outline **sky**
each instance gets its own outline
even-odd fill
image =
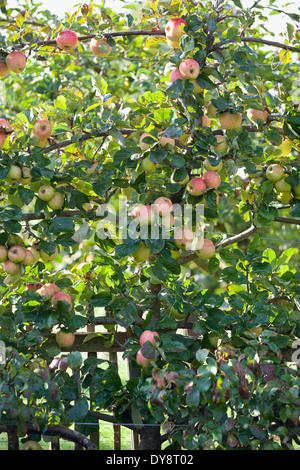
[[[39,0],[39,3],[43,6],[48,9],[59,17],[63,19],[65,11],[71,10],[75,9],[75,5],[89,3],[89,0]],[[285,30],[286,21],[293,22],[284,15],[269,15],[268,26],[275,34],[275,40],[279,38],[280,33]],[[283,6],[289,1],[285,0],[276,0],[275,2],[278,7],[283,10],[300,14],[300,10],[296,8],[300,0],[290,0],[288,6]],[[106,0],[105,5],[114,9],[114,11],[121,11],[124,4],[124,2],[117,0]],[[240,0],[245,9],[252,6],[255,0]],[[19,6],[20,2],[17,0],[8,0],[8,7],[14,7]],[[260,5],[269,5],[269,0],[260,0]],[[101,2],[94,1],[96,4]]]

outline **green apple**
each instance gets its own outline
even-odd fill
[[[150,256],[151,254],[151,250],[142,242],[137,249],[132,255],[135,261],[138,263],[146,261]]]
[[[283,167],[278,164],[273,164],[269,166],[268,166],[266,171],[266,175],[267,179],[273,182],[276,182],[280,180],[284,177],[284,171]]]

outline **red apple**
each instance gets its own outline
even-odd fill
[[[0,77],[2,77],[7,76],[10,72],[10,70],[4,62],[0,61]]]
[[[2,148],[4,146],[6,138],[6,135],[2,133],[0,133],[0,148]]]
[[[151,134],[146,133],[142,133],[140,137],[140,148],[144,151],[150,148],[153,144],[150,144],[143,141],[145,137],[151,137],[153,140],[153,136],[149,135]]]
[[[50,137],[52,133],[53,125],[48,119],[44,118],[36,121],[33,127],[33,132],[34,136],[38,138],[40,140],[46,140]]]
[[[99,39],[93,38],[90,43],[90,48],[93,54],[98,57],[105,57],[109,55],[112,49],[112,47],[107,43],[107,39]]]
[[[8,259],[11,261],[15,263],[18,263],[23,262],[26,256],[26,252],[25,248],[19,245],[13,245],[8,251]]]
[[[234,113],[226,112],[219,115],[219,119],[221,127],[226,130],[231,130],[236,129],[240,127],[242,122],[242,114],[240,113]]]
[[[78,38],[76,33],[72,31],[68,30],[64,30],[66,31],[61,31],[58,35],[57,40],[56,38],[56,43],[59,48],[65,51],[70,51],[74,49],[77,45],[78,43]]]
[[[71,297],[68,293],[61,291],[59,291],[54,293],[51,299],[52,306],[55,308],[57,307],[57,304],[59,301],[63,301],[68,303],[71,309],[72,309],[72,301]]]
[[[151,205],[137,205],[132,209],[131,214],[132,218],[138,223],[139,223],[143,225],[150,225],[155,219],[155,214]]]
[[[142,367],[146,367],[151,361],[151,359],[146,358],[142,353],[141,349],[139,349],[137,353],[136,360],[137,364],[141,366]]]
[[[215,246],[213,242],[211,240],[207,239],[201,239],[196,243],[195,247],[195,251],[198,256],[203,259],[208,259],[214,256],[215,252]]]
[[[268,111],[263,111],[251,108],[247,110],[247,115],[250,120],[254,122],[256,122],[258,119],[263,121],[264,122],[266,121],[269,115]]]
[[[156,346],[156,342],[155,337],[159,337],[159,334],[155,331],[145,330],[141,335],[139,341],[141,346],[148,341],[154,346]]]
[[[190,180],[187,186],[188,191],[191,195],[196,196],[202,195],[204,191],[205,191],[207,187],[205,182],[203,178],[199,177],[195,177]]]
[[[169,144],[174,147],[175,145],[175,139],[166,137],[163,135],[164,131],[162,131],[158,133],[158,137],[161,145],[164,146],[167,144]]]
[[[171,200],[169,198],[165,197],[160,197],[156,199],[153,204],[153,209],[155,213],[163,217],[168,215],[172,212],[173,208],[173,204]]]
[[[208,116],[206,115],[205,114],[202,118],[202,121],[201,122],[203,127],[209,127],[211,123],[211,122]]]
[[[182,80],[183,78],[179,70],[179,69],[175,68],[177,69],[173,69],[170,74],[170,81],[172,84],[175,80],[179,79]]]
[[[3,133],[5,134],[10,132],[11,130],[12,132],[12,127],[8,122],[6,119],[2,118],[0,120],[0,128],[4,128],[3,129]],[[2,129],[1,130],[2,133]]]
[[[46,283],[40,287],[37,291],[41,296],[49,296],[59,292],[59,289],[57,285],[53,283]]]
[[[4,264],[3,268],[6,273],[10,275],[14,276],[21,273],[21,268],[20,264],[17,264],[9,260],[7,260]]]
[[[27,290],[31,290],[38,291],[42,286],[42,284],[38,283],[28,283],[26,286],[26,292]]]
[[[187,25],[186,21],[180,18],[174,18],[170,20],[169,20],[165,28],[165,33],[167,42],[171,47],[179,49],[180,47],[180,38],[185,34],[184,29]]]
[[[7,55],[5,61],[7,66],[9,70],[15,73],[19,73],[23,72],[26,66],[27,59],[24,53],[20,51],[13,51]]]
[[[215,151],[221,153],[221,155],[225,155],[227,153],[228,147],[227,141],[225,136],[221,135],[216,135],[215,138],[217,140],[217,144],[215,145],[214,146]]]
[[[70,332],[65,332],[61,330],[56,333],[56,341],[60,347],[69,348],[74,344],[75,340],[75,334]]]
[[[25,257],[23,261],[23,265],[26,266],[30,266],[34,264],[35,262],[35,258],[33,254],[29,249],[25,249]]]
[[[191,59],[186,59],[180,63],[179,68],[179,70],[181,74],[184,79],[189,79],[193,80],[197,78],[200,73],[200,67],[197,61],[193,59],[189,58]]]
[[[203,178],[208,188],[212,188],[217,189],[221,183],[221,181],[220,177],[218,173],[214,171],[207,171],[203,174]]]

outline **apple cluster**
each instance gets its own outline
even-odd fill
[[[25,247],[21,245],[14,245],[7,247],[4,245],[0,245],[0,262],[3,263],[3,270],[9,275],[13,277],[21,274],[22,270],[22,266],[26,267],[31,266],[39,260],[40,256],[40,252],[34,247]]]
[[[44,184],[39,188],[38,195],[39,198],[44,201],[47,202],[48,207],[53,210],[58,210],[62,208],[64,204],[65,200],[64,194],[59,191],[56,191],[54,187],[52,185],[48,184]]]
[[[268,166],[266,170],[266,178],[274,184],[274,188],[277,194],[277,200],[287,205],[293,198],[300,199],[300,184],[295,188],[293,188],[294,194],[293,194],[291,185],[285,180],[287,175],[283,167],[277,163]]]
[[[43,285],[38,285],[38,289],[36,291],[39,295],[46,298],[50,298],[51,304],[54,310],[56,309],[59,301],[66,302],[69,306],[71,312],[73,305],[71,296],[66,292],[60,290],[58,286],[54,283],[46,283]],[[71,332],[60,329],[56,334],[56,341],[59,346],[67,348],[71,347],[74,343],[75,339],[75,334]]]
[[[4,77],[10,74],[10,72],[17,73],[21,73],[25,70],[27,63],[27,57],[22,51],[14,50],[6,56],[5,61],[0,61],[0,77]],[[64,30],[59,32],[55,41],[56,45],[61,51],[68,52],[72,52],[78,44],[78,38],[77,34],[73,31],[69,30]],[[90,49],[93,54],[98,57],[105,57],[109,55],[112,49],[112,48],[108,43],[106,38],[101,39],[93,38],[90,43]]]

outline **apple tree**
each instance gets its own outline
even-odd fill
[[[139,449],[229,449],[292,450],[299,442],[299,275],[300,175],[299,16],[281,11],[272,0],[265,8],[258,1],[246,9],[239,0],[210,2],[153,0],[128,6],[118,13],[106,3],[76,6],[61,19],[34,3],[12,8],[2,1],[0,64],[1,87],[0,154],[1,193],[0,216],[0,339],[1,351],[0,378],[1,430],[12,429],[25,441],[30,439],[29,430],[42,434],[68,429],[79,421],[76,430],[88,440],[100,420],[124,424],[139,434]],[[108,352],[117,348],[129,365],[129,377],[124,379],[113,361],[101,359],[95,353],[84,355],[94,341],[105,345]],[[286,31],[281,42],[266,39],[265,21],[271,13],[287,17]]]

